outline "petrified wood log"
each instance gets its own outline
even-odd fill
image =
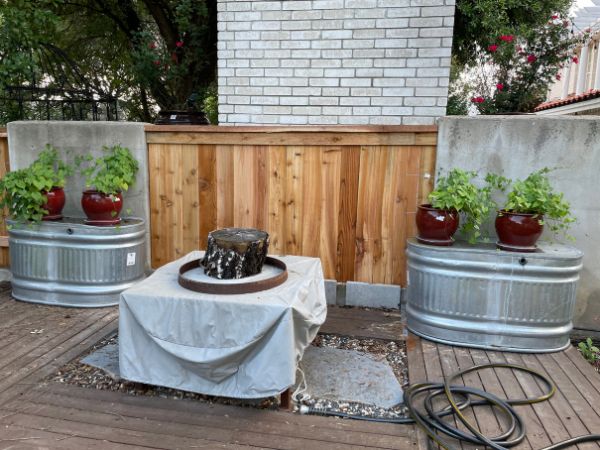
[[[206,252],[202,262],[205,274],[218,279],[237,279],[242,278],[260,273],[267,254],[269,241],[268,233],[260,230],[247,228],[227,228],[209,232]]]

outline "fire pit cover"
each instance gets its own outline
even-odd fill
[[[317,333],[326,316],[326,305],[322,267],[319,259],[294,256],[279,257],[288,267],[288,280],[275,288],[254,293],[233,295],[219,295],[196,292],[183,288],[177,282],[179,267],[184,263],[202,257],[202,253],[196,251],[159,269],[144,281],[122,293],[120,302],[119,345],[121,376],[129,380],[214,395],[238,398],[261,398],[278,394],[294,384],[297,363]]]

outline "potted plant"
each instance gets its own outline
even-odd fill
[[[85,176],[87,189],[83,192],[81,203],[87,218],[85,222],[90,225],[108,226],[119,224],[121,220],[119,216],[123,205],[122,192],[128,190],[135,181],[139,166],[137,161],[133,156],[128,148],[117,145],[110,147],[103,147],[104,155],[95,159],[90,156],[84,158],[91,164],[82,170],[82,174]]]
[[[67,177],[73,174],[73,167],[61,160],[57,149],[48,144],[38,157],[29,167],[9,172],[0,180],[0,207],[7,208],[10,215],[14,220],[38,222],[42,220],[58,220],[62,218],[62,212],[65,202],[65,196],[63,188]]]
[[[530,174],[526,179],[515,181],[507,197],[506,205],[497,214],[495,226],[499,241],[496,246],[502,250],[513,251],[532,252],[537,250],[535,244],[542,233],[545,224],[553,233],[566,232],[575,219],[571,216],[570,205],[563,197],[563,193],[555,192],[547,176],[551,169],[544,168]]]
[[[459,227],[460,215],[463,216],[461,229],[466,235],[470,243],[474,243],[482,237],[482,225],[496,207],[490,192],[496,187],[502,187],[505,182],[505,178],[490,174],[485,177],[486,182],[483,187],[478,187],[471,181],[476,177],[477,173],[473,171],[466,171],[455,168],[449,172],[447,176],[439,177],[436,187],[428,196],[429,203],[418,206],[416,221],[418,232],[417,240],[422,243],[441,246],[448,246],[454,243],[453,235]]]

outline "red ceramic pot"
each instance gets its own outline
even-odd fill
[[[452,237],[458,228],[459,224],[459,215],[457,211],[453,210],[444,210],[433,208],[430,204],[418,205],[416,216],[416,223],[418,231],[417,240],[422,243],[431,245],[444,246],[451,246],[455,241]]]
[[[47,221],[54,220],[58,220],[62,219],[62,211],[64,207],[66,199],[65,194],[63,188],[59,187],[54,187],[49,191],[45,191],[41,192],[46,196],[46,203],[41,207],[49,213],[42,217],[42,220]]]
[[[535,243],[541,235],[543,230],[543,225],[539,222],[543,220],[543,216],[538,214],[518,213],[503,210],[499,211],[495,222],[495,226],[499,241],[498,240],[497,247],[503,250],[511,251],[530,252],[536,251]]]
[[[93,190],[87,190],[83,192],[81,203],[83,209],[87,217],[85,223],[90,225],[107,226],[115,225],[119,224],[121,220],[119,214],[122,208],[123,202],[122,194],[109,195]]]

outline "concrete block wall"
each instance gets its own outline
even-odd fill
[[[218,45],[219,123],[227,125],[264,124],[301,125],[374,124],[433,124],[436,118],[445,115],[449,77],[455,0],[218,0]]]

